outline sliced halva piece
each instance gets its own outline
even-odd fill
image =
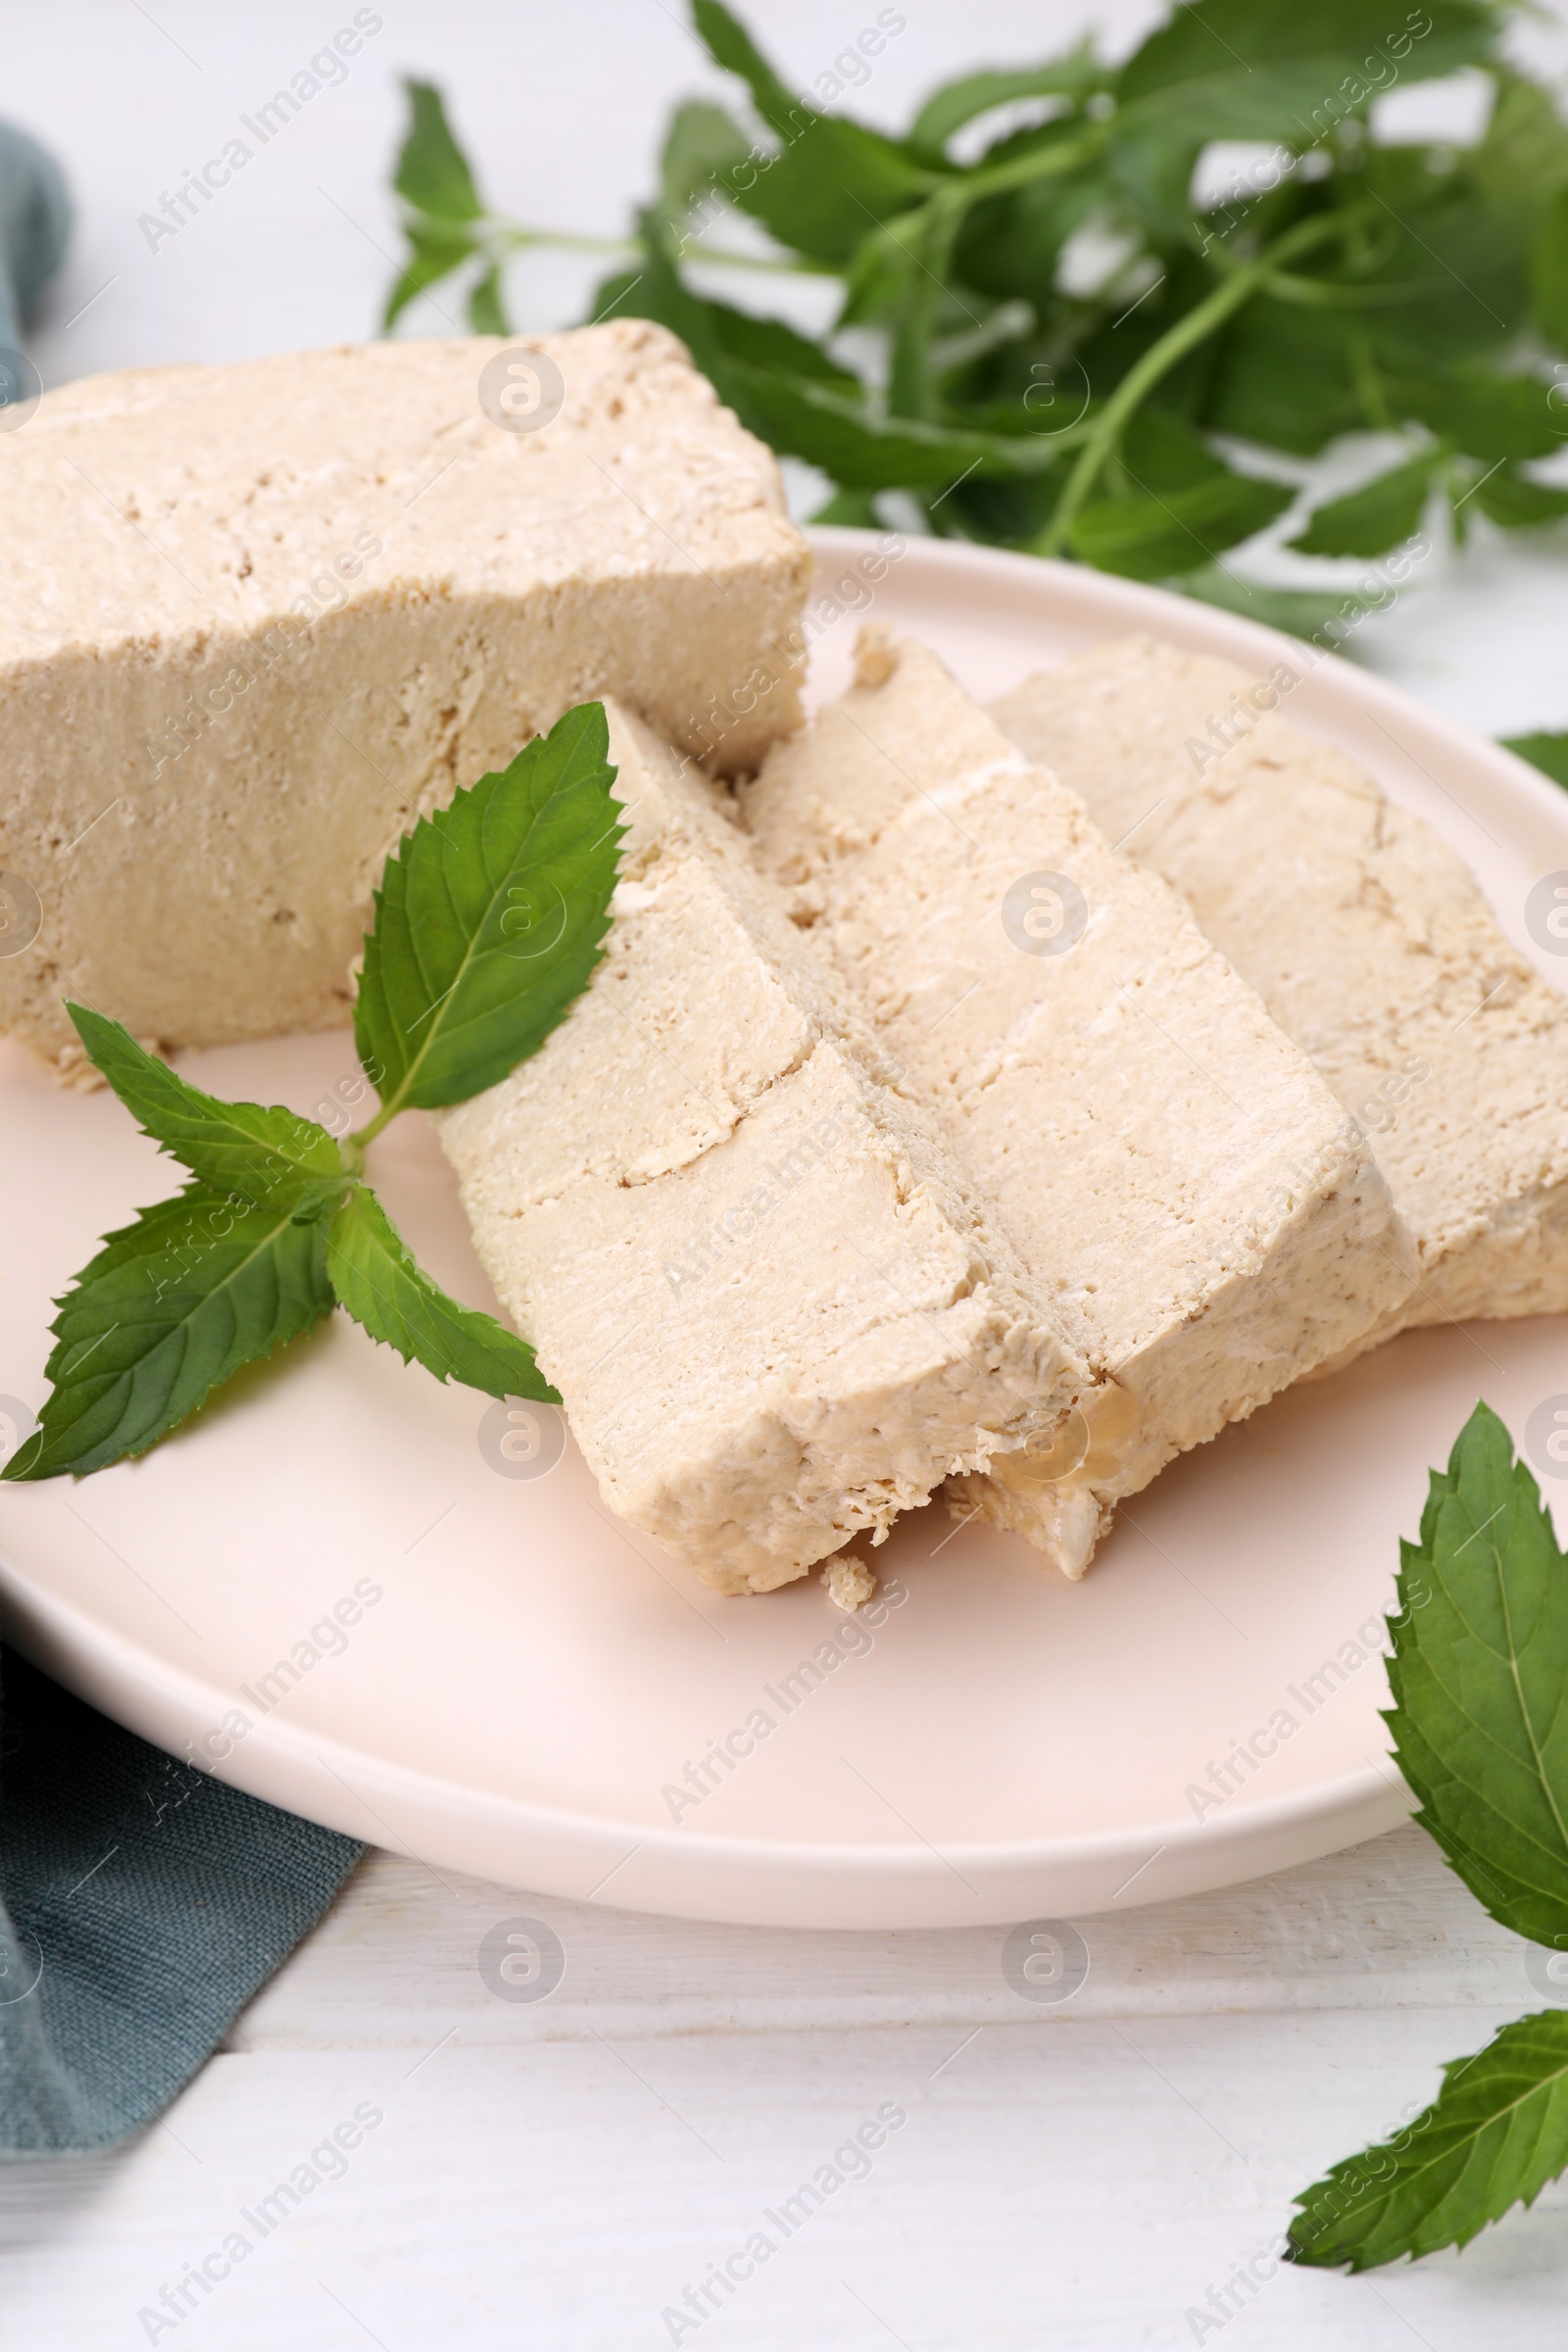
[[[1053,764],[1113,835],[1134,827],[1129,850],[1182,892],[1207,935],[1259,993],[1276,1020],[1307,1054],[1371,1143],[1420,1252],[1419,1284],[1374,1335],[1449,1318],[1514,1316],[1568,1309],[1568,1004],[1506,940],[1466,865],[1424,820],[1391,804],[1371,778],[1339,751],[1298,733],[1274,709],[1297,673],[1255,679],[1230,663],[1136,638],[1101,645],[1033,679],[995,707],[995,717],[1027,755]]]
[[[924,648],[865,631],[852,692],[772,752],[742,802],[757,856],[938,1112],[970,1176],[993,1202],[1074,1345],[1103,1384],[1083,1406],[1075,1444],[1056,1431],[967,1483],[968,1505],[1043,1544],[1069,1573],[1080,1573],[1114,1500],[1354,1340],[1409,1290],[1414,1260],[1371,1153],[1318,1076],[1163,882],[1122,858],[1054,776],[1029,764]],[[1061,1542],[1063,1501],[1084,1506],[1077,1550]]]
[[[0,1022],[70,1070],[81,1057],[61,996],[89,1001],[162,1050],[342,1023],[352,1000],[350,974],[385,853],[419,814],[509,758],[570,704],[612,691],[715,765],[753,763],[770,737],[796,723],[797,622],[809,568],[803,539],[787,518],[774,458],[724,411],[671,335],[648,322],[620,321],[517,346],[491,338],[370,344],[219,366],[178,366],[88,378],[47,395],[22,431],[0,437],[0,508],[10,559],[0,582],[0,696],[7,751],[0,782],[0,860],[37,936],[0,962]]]
[[[554,1383],[608,1503],[724,1592],[762,1591],[800,1576],[863,1530],[879,1541],[896,1513],[923,1501],[938,1483],[1060,1421],[1093,1387],[1086,1367],[1051,1320],[1036,1316],[1014,1252],[919,1108],[902,1096],[878,1044],[796,930],[707,786],[632,717],[611,706],[611,750],[629,827],[607,952],[590,987],[539,1052],[498,1087],[436,1117],[486,1270]]]

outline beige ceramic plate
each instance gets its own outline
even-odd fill
[[[1388,1760],[1378,1619],[1391,1597],[1398,1536],[1416,1529],[1427,1477],[1482,1393],[1521,1436],[1533,1408],[1568,1386],[1568,1335],[1555,1320],[1409,1334],[1346,1373],[1290,1395],[1173,1468],[1135,1501],[1081,1588],[1055,1580],[1020,1543],[918,1513],[875,1556],[889,1591],[872,1623],[843,1618],[814,1579],[758,1600],[723,1601],[609,1515],[561,1434],[403,1366],[342,1319],[251,1375],[147,1458],[92,1477],[0,1491],[0,1568],[8,1636],[57,1677],[137,1731],[269,1799],[420,1858],[539,1890],[672,1914],[792,1926],[908,1927],[1073,1914],[1205,1889],[1334,1850],[1396,1823],[1408,1801]],[[818,544],[831,604],[813,655],[813,690],[834,692],[846,673],[858,608],[925,637],[983,698],[1073,645],[1134,627],[1266,670],[1280,642],[1214,611],[1072,567],[917,541],[867,587],[868,535],[822,532]],[[2,1049],[0,1396],[37,1405],[51,1298],[107,1228],[172,1188],[172,1173],[110,1097],[57,1093],[12,1049]],[[1530,884],[1568,865],[1568,799],[1519,762],[1348,665],[1326,660],[1293,699],[1297,722],[1344,746],[1470,859],[1519,946]],[[489,1301],[432,1133],[411,1117],[378,1149],[389,1204],[426,1264],[461,1296]],[[312,1109],[355,1069],[350,1040],[334,1035],[213,1053],[188,1061],[204,1085]]]

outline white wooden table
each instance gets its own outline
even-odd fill
[[[1476,2047],[1504,2018],[1539,2002],[1518,1940],[1490,1923],[1412,1826],[1345,1856],[1221,1895],[1082,1923],[1091,1972],[1069,2003],[1035,2007],[1004,1980],[1001,1930],[860,1936],[693,1927],[436,1878],[416,1864],[374,1856],[159,2129],[111,2163],[28,2168],[9,2183],[0,2345],[106,2348],[150,2340],[136,2314],[241,2228],[254,2251],[166,2336],[218,2352],[548,2345],[585,2352],[692,2342],[778,2352],[1047,2346],[1111,2352],[1211,2341],[1212,2291],[1251,2264],[1253,2290],[1235,2289],[1232,2342],[1259,2350],[1560,2347],[1568,2278],[1568,2189],[1557,2188],[1466,2253],[1354,2279],[1279,2269],[1271,2257],[1293,2191],[1431,2094],[1441,2061]],[[519,1917],[556,1930],[566,1971],[547,2000],[498,1998],[477,1965],[485,1935]],[[330,2178],[261,2238],[246,2217],[355,2111],[382,2118]],[[787,2236],[771,2217],[877,2114],[907,2119]],[[702,2325],[675,2328],[662,2317],[761,2230],[776,2249]]]
[[[1428,2098],[1441,2066],[1539,2000],[1520,1942],[1491,1923],[1410,1827],[1338,1859],[1204,1899],[1080,1923],[1091,1969],[1070,2002],[1036,2005],[1010,1988],[1000,1964],[1004,1931],[844,1936],[694,1927],[435,1877],[416,1864],[374,1855],[159,2128],[107,2161],[9,2167],[0,2185],[0,2352],[176,2341],[207,2352],[630,2347],[1040,2347],[1116,2352],[1212,2341],[1256,2348],[1524,2352],[1562,2344],[1568,2281],[1568,2190],[1555,2188],[1466,2253],[1355,2280],[1281,2270],[1272,2256],[1295,2190]],[[670,3],[383,5],[361,53],[179,237],[150,249],[137,219],[314,56],[354,11],[287,0],[247,13],[178,0],[59,0],[9,24],[7,109],[47,139],[72,169],[83,218],[67,279],[33,346],[47,383],[104,367],[256,353],[368,333],[398,245],[383,183],[401,119],[397,72],[444,80],[496,199],[531,219],[613,233],[647,178],[665,102],[711,85]],[[1492,733],[1568,722],[1561,656],[1568,585],[1563,554],[1481,547],[1363,637],[1377,666]],[[888,122],[944,73],[1025,58],[1090,24],[1124,42],[1152,9],[982,0],[958,12],[912,8],[857,105]],[[751,0],[749,16],[806,86],[876,12],[854,0]],[[483,1938],[525,1919],[560,1936],[565,1973],[545,2000],[503,1998],[479,1967]],[[579,316],[586,266],[537,261],[517,280],[514,316],[538,327]],[[253,2251],[179,2317],[179,2282],[239,2226]],[[798,2193],[839,2151],[843,2182],[815,2208]],[[302,2165],[326,2176],[293,2206],[272,2194]],[[341,2163],[318,2150],[359,2111],[361,2139]]]

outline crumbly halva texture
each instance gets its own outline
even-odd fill
[[[1071,1422],[964,1483],[969,1506],[1042,1544],[1069,1574],[1081,1573],[1116,1498],[1137,1491],[1172,1456],[1201,1442],[1355,1340],[1408,1291],[1415,1261],[1372,1155],[1318,1076],[1163,882],[1119,855],[1056,777],[1026,760],[923,647],[865,631],[856,687],[771,755],[741,800],[757,856],[940,1116],[971,1179],[994,1204],[1052,1309],[1102,1384]]]
[[[854,1552],[846,1552],[831,1559],[821,1573],[820,1580],[834,1604],[847,1613],[853,1613],[871,1599],[877,1590],[878,1580],[874,1572]]]
[[[875,1540],[941,1482],[1068,1415],[1093,1383],[1058,1329],[1033,1314],[1024,1271],[924,1113],[902,1094],[885,1054],[789,920],[708,784],[612,704],[610,748],[628,827],[606,955],[590,986],[537,1054],[486,1094],[436,1115],[484,1266],[564,1399],[571,1426],[608,1503],[723,1592],[763,1591],[802,1575],[863,1531]]]
[[[71,1072],[82,1061],[61,996],[92,1002],[160,1051],[342,1023],[373,885],[388,850],[417,816],[498,764],[573,703],[613,692],[670,738],[725,766],[753,764],[770,738],[797,723],[798,620],[809,570],[770,452],[741,428],[667,331],[643,321],[619,321],[533,342],[563,387],[560,413],[532,431],[507,430],[480,408],[480,372],[508,346],[493,338],[369,344],[220,366],[172,367],[86,378],[46,396],[23,432],[0,437],[0,507],[13,559],[0,582],[0,699],[7,754],[0,782],[0,862],[42,902],[42,929],[26,952],[0,960],[0,1022]]]
[[[1345,755],[1300,733],[1273,709],[1279,688],[1229,663],[1136,638],[1102,644],[1034,678],[994,707],[996,719],[1028,756],[1050,761],[1112,835],[1136,823],[1134,855],[1183,893],[1206,934],[1258,992],[1280,1025],[1312,1058],[1342,1104],[1368,1136],[1420,1254],[1419,1286],[1369,1335],[1367,1345],[1406,1325],[1568,1310],[1568,1004],[1504,937],[1466,864],[1425,821],[1390,803],[1376,783]],[[1214,721],[1231,745],[1220,757]]]

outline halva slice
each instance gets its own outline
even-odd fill
[[[794,674],[808,551],[786,514],[772,454],[740,427],[668,332],[646,322],[618,321],[522,345],[488,338],[376,343],[217,366],[169,367],[88,378],[47,395],[22,430],[0,437],[0,508],[10,559],[0,583],[0,697],[7,751],[0,785],[0,864],[35,937],[0,961],[0,1023],[70,1070],[81,1059],[61,996],[91,1002],[161,1051],[344,1022],[371,888],[391,844],[423,812],[495,766],[573,703],[612,691],[687,749],[743,766],[799,718]]]
[[[761,867],[788,892],[793,913],[866,1006],[884,1044],[934,1106],[971,1179],[994,1205],[1064,1330],[1102,1384],[1083,1406],[1076,1446],[1055,1431],[966,1483],[970,1506],[1041,1544],[1070,1575],[1080,1573],[1116,1498],[1136,1492],[1172,1456],[1203,1441],[1357,1338],[1409,1290],[1414,1260],[1369,1149],[1303,1054],[1286,1038],[1167,886],[1118,853],[1056,777],[1027,761],[924,648],[866,631],[853,690],[770,755],[742,803]],[[1077,1504],[1077,1546],[1062,1542],[1065,1503]]]
[[[1375,1334],[1444,1320],[1568,1310],[1568,1003],[1505,938],[1467,866],[1425,821],[1396,806],[1350,759],[1294,729],[1275,709],[1294,672],[1259,679],[1227,662],[1137,639],[1100,645],[1027,683],[996,707],[995,717],[1027,755],[1052,764],[1111,834],[1132,830],[1129,851],[1182,892],[1205,933],[1259,993],[1277,1021],[1308,1054],[1374,1150],[1420,1254],[1419,1284]]]
[[[797,1577],[866,1530],[878,1541],[896,1513],[923,1501],[941,1481],[1061,1422],[1093,1384],[1062,1333],[1032,1311],[1022,1267],[926,1118],[899,1090],[885,1055],[751,865],[746,845],[706,783],[630,715],[611,706],[611,752],[628,826],[606,956],[588,989],[539,1052],[498,1087],[436,1117],[486,1270],[564,1398],[572,1429],[610,1505],[724,1592],[763,1591]]]

